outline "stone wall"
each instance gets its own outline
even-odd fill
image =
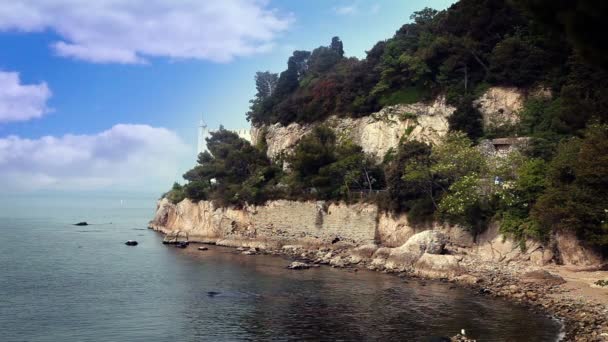
[[[203,201],[196,203],[185,200],[176,205],[171,204],[168,200],[164,199],[159,202],[156,214],[150,225],[152,228],[168,234],[179,232],[194,241],[221,241],[225,245],[241,245],[246,241],[264,246],[265,245],[303,244],[314,245],[332,244],[337,239],[343,244],[360,245],[374,242],[376,230],[376,220],[378,213],[376,205],[362,204],[349,205],[343,204],[330,204],[323,202],[301,202],[281,200],[270,202],[263,206],[248,206],[242,209],[216,208],[209,202]]]

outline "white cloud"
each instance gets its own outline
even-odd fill
[[[194,164],[194,152],[173,132],[164,128],[158,128],[145,125],[119,124],[108,130],[92,135],[66,135],[59,137],[47,136],[36,139],[27,139],[16,136],[0,137],[0,190],[31,190],[48,189],[71,190],[110,188],[111,189],[166,189],[184,170],[179,168],[189,164]]]
[[[49,111],[46,105],[47,100],[51,97],[51,92],[46,83],[33,84],[27,85],[21,83],[19,73],[15,72],[8,72],[0,71],[0,123],[15,121],[24,121],[40,117]]]
[[[51,45],[57,55],[99,63],[145,63],[148,57],[166,57],[176,59],[203,59],[220,62],[225,62],[239,56],[245,56],[265,51],[272,47],[279,33],[287,29],[292,19],[291,15],[283,15],[270,8],[267,0],[223,0],[219,1],[193,0],[15,0],[3,2],[0,8],[0,30],[16,30],[26,32],[39,32],[50,30],[62,38]]]
[[[334,12],[340,15],[352,15],[357,13],[358,12],[358,8],[357,5],[351,4],[353,5],[348,5],[337,7],[334,8]]]

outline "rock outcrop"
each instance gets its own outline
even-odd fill
[[[347,139],[361,146],[365,152],[375,156],[378,160],[382,159],[389,149],[396,147],[401,139],[413,139],[428,142],[435,142],[448,131],[448,123],[447,119],[456,109],[448,104],[443,96],[430,103],[417,103],[406,105],[389,106],[372,115],[360,118],[344,118],[333,116],[318,124],[323,124],[333,128],[338,134],[338,139]],[[261,139],[266,139],[268,156],[273,159],[282,153],[289,153],[301,138],[312,131],[315,125],[293,123],[286,126],[276,124],[254,128],[252,136],[254,145]]]
[[[485,92],[474,103],[478,108],[482,115],[484,128],[495,127],[516,123],[519,121],[519,112],[523,106],[525,98],[524,92],[517,88],[511,87],[491,87]]]
[[[397,147],[401,139],[414,140],[434,143],[449,130],[448,119],[457,108],[446,103],[445,97],[440,96],[431,102],[398,105],[386,107],[378,112],[365,117],[353,118],[332,116],[322,122],[314,124],[305,124],[293,123],[286,126],[279,124],[267,125],[252,128],[252,143],[256,144],[262,139],[266,139],[267,154],[272,160],[284,153],[290,153],[299,140],[305,135],[311,132],[316,125],[322,124],[334,128],[340,139],[347,139],[361,146],[365,152],[374,156],[380,161],[388,150]],[[513,124],[519,122],[519,115],[525,100],[529,96],[551,96],[542,89],[529,94],[517,88],[507,87],[491,87],[478,98],[474,103],[482,114],[484,129]]]

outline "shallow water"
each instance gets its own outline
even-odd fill
[[[198,251],[194,245],[185,250],[163,245],[158,234],[145,228],[154,211],[154,197],[121,197],[106,196],[96,197],[79,196],[66,198],[40,197],[34,199],[17,198],[0,200],[0,341],[202,341],[330,340],[357,341],[396,340],[423,341],[435,336],[453,335],[463,328],[472,336],[484,341],[552,341],[560,329],[556,322],[504,301],[477,295],[471,291],[436,282],[402,279],[389,275],[366,271],[354,272],[326,267],[301,271],[286,270],[287,259],[270,256],[243,256],[228,248],[211,247],[209,251]],[[103,224],[80,227],[69,225],[83,220]],[[122,244],[128,239],[136,239],[141,243],[134,248]]]

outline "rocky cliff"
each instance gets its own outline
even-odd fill
[[[372,115],[360,118],[342,118],[333,116],[320,123],[314,124],[305,124],[293,123],[287,126],[279,124],[254,128],[252,136],[254,144],[265,138],[268,146],[267,154],[271,159],[283,152],[289,152],[302,137],[312,131],[316,124],[324,124],[336,131],[339,139],[351,141],[361,146],[365,152],[381,159],[391,147],[396,147],[402,138],[430,142],[434,142],[448,131],[448,124],[447,119],[456,109],[448,104],[442,96],[430,103],[419,103],[404,105],[389,106]]]
[[[276,124],[252,128],[252,144],[257,144],[260,140],[265,139],[268,147],[267,154],[272,160],[282,153],[289,153],[299,140],[305,135],[312,131],[315,125],[323,124],[334,129],[340,139],[349,140],[361,146],[365,152],[370,154],[381,160],[389,149],[396,147],[401,139],[416,140],[434,143],[449,130],[448,119],[456,109],[452,106],[448,105],[444,97],[439,97],[431,102],[403,105],[389,106],[372,115],[360,118],[345,118],[333,116],[320,123],[312,124],[303,124],[295,123],[285,126]],[[488,127],[516,123],[519,119],[518,114],[527,96],[525,92],[516,88],[492,87],[482,94],[479,99],[474,102],[482,114],[484,126]]]

